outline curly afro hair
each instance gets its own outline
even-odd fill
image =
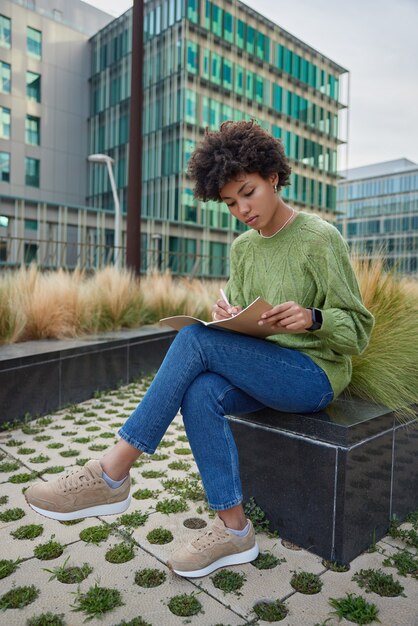
[[[266,180],[272,173],[278,173],[279,178],[278,183],[279,188],[289,185],[291,169],[281,142],[273,137],[253,120],[236,122],[227,121],[222,124],[219,131],[211,132],[206,129],[205,136],[201,143],[197,146],[188,163],[188,174],[194,183],[194,197],[204,201],[212,200],[221,201],[220,192],[224,185],[243,173],[256,173]]]

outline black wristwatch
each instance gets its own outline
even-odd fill
[[[312,316],[313,322],[312,326],[306,329],[308,331],[315,331],[320,329],[322,325],[323,319],[321,310],[317,308],[311,307],[306,307],[312,311]]]

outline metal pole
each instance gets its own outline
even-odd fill
[[[141,230],[142,167],[142,126],[143,104],[143,75],[144,43],[143,39],[144,5],[144,0],[134,0],[132,16],[132,40],[131,73],[130,117],[129,148],[128,194],[127,201],[127,243],[126,264],[139,278],[141,266],[140,248]]]
[[[106,162],[113,196],[115,208],[115,223],[114,246],[114,264],[116,268],[120,268],[121,264],[120,250],[121,242],[121,234],[120,230],[121,222],[121,213],[120,204],[115,181],[113,170],[110,159],[107,159]]]

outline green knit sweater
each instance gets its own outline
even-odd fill
[[[323,316],[323,323],[320,330],[311,332],[273,335],[267,338],[283,347],[300,350],[307,355],[324,370],[333,389],[335,399],[351,380],[352,367],[350,355],[361,353],[367,346],[374,322],[372,314],[364,307],[356,278],[349,260],[348,246],[336,228],[316,215],[300,212],[289,226],[270,238],[264,238],[255,230],[248,231],[239,236],[232,244],[230,262],[230,277],[225,291],[231,304],[246,307],[259,295],[273,305],[293,300],[304,307],[312,306],[321,309]]]

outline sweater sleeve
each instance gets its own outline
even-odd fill
[[[228,299],[232,306],[240,306],[244,308],[246,305],[242,287],[242,276],[239,267],[239,257],[236,244],[233,242],[230,252],[230,274],[228,282],[225,288],[225,292]]]
[[[374,324],[374,317],[364,306],[356,277],[350,261],[348,245],[337,230],[332,226],[329,238],[321,254],[315,256],[312,262],[311,270],[315,277],[318,288],[318,294],[323,294],[322,303],[314,304],[322,310],[323,322],[321,328],[313,333],[319,337],[336,353],[350,355],[360,354],[366,349]]]

